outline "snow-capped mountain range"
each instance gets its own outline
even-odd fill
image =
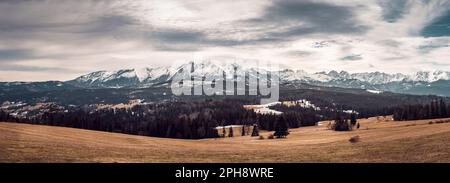
[[[423,71],[412,74],[389,74],[380,72],[351,73],[344,71],[336,71],[309,73],[303,70],[298,70],[284,69],[279,71],[279,75],[281,83],[286,84],[305,84],[330,87],[355,88],[373,91],[388,91],[401,93],[422,94],[430,94],[450,96],[450,72],[446,71]],[[176,67],[161,67],[133,69],[126,69],[115,71],[99,71],[87,74],[79,77],[66,83],[85,88],[138,88],[168,85],[173,77],[181,72],[177,72],[182,68],[189,68],[194,70],[192,75],[199,78],[206,77],[218,77],[223,75],[223,72],[231,74],[237,68],[237,75],[247,73],[248,77],[256,77],[258,71],[251,67],[241,64],[220,64],[209,62],[203,62],[201,63],[189,63]]]
[[[298,80],[308,82],[312,81],[317,82],[328,82],[338,80],[355,80],[372,84],[384,84],[392,82],[400,82],[404,81],[419,82],[435,82],[441,80],[450,80],[450,72],[438,71],[424,71],[418,72],[412,75],[408,75],[399,73],[395,74],[390,74],[379,72],[352,73],[350,73],[343,71],[338,72],[333,70],[329,72],[319,72],[310,74],[302,70],[283,70],[280,71],[281,79],[287,81],[291,81]]]

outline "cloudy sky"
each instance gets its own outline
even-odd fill
[[[421,70],[443,70],[450,71],[450,0],[265,0],[220,1],[216,0],[127,0],[120,1],[102,0],[0,0],[0,81],[8,81],[69,80],[79,75],[99,70],[112,70],[126,68],[166,66],[181,60],[225,58],[248,59],[260,59],[276,61],[284,67],[305,70],[309,72],[336,70],[345,70],[351,72],[379,71],[391,73],[409,73]]]

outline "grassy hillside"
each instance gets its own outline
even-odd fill
[[[241,137],[221,139],[186,140],[146,137],[112,133],[57,127],[8,123],[0,123],[0,162],[450,162],[450,123],[434,123],[440,120],[425,120],[419,121],[397,122],[374,118],[361,121],[361,128],[352,132],[336,132],[327,130],[325,126],[308,127],[292,130],[287,139],[260,140],[256,137]],[[350,143],[349,139],[357,134],[361,140],[356,143]],[[266,138],[269,132],[262,133]]]

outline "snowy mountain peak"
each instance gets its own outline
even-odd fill
[[[205,61],[203,62],[189,62],[179,66],[169,67],[150,67],[135,69],[125,69],[114,71],[98,71],[81,76],[68,82],[75,85],[85,87],[148,87],[161,84],[168,83],[174,75],[179,74],[178,72],[181,68],[186,69],[193,69],[193,77],[215,77],[222,76],[223,72],[228,73],[232,73],[236,70],[242,75],[248,72],[252,77],[256,77],[257,70],[254,68],[243,63],[231,62],[223,62]],[[350,73],[346,71],[336,71],[309,73],[303,70],[283,69],[278,72],[282,83],[299,82],[317,85],[343,87],[371,89],[378,89],[379,85],[390,85],[399,87],[407,83],[421,82],[424,83],[432,83],[441,80],[450,80],[450,72],[442,71],[422,71],[408,75],[399,73],[395,74],[391,74],[379,72]]]
[[[449,80],[450,78],[450,72],[440,71],[420,71],[410,76],[410,80],[416,81],[429,82],[434,82],[440,80]]]

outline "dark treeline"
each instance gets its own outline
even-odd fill
[[[337,118],[335,114],[340,111],[340,115],[345,119],[352,119],[352,114],[350,111],[355,111],[358,113],[358,118],[367,118],[377,116],[381,116],[392,115],[396,108],[397,107],[373,108],[361,108],[341,105],[340,107],[336,107],[333,105],[327,105],[323,104],[319,109],[309,108],[305,108],[299,105],[288,106],[284,105],[278,105],[270,107],[272,109],[283,112],[287,114],[293,114],[298,115],[299,118],[302,119],[302,126],[308,126],[315,125],[317,122],[325,120],[334,120]],[[290,124],[290,127],[301,127],[294,124]],[[341,111],[348,111],[350,112],[345,113]]]
[[[450,116],[450,105],[447,105],[445,101],[441,100],[435,100],[430,103],[431,104],[421,105],[408,105],[400,108],[395,111],[393,116],[394,120],[398,121],[415,120],[427,119],[444,118],[449,118]]]
[[[311,126],[322,120],[330,120],[336,118],[336,108],[335,104],[321,102],[313,103],[322,110],[315,110],[312,108],[303,108],[300,106],[289,106],[279,105],[271,108],[283,112],[281,115],[267,114],[258,114],[251,110],[244,109],[242,105],[258,103],[258,99],[204,99],[196,101],[189,101],[167,102],[151,104],[143,104],[128,108],[95,108],[77,107],[68,109],[56,106],[49,109],[39,115],[33,115],[33,117],[19,118],[14,117],[6,112],[0,111],[0,121],[5,121],[47,125],[69,127],[93,130],[159,137],[191,139],[210,138],[219,137],[213,127],[229,125],[258,125],[259,129],[273,131],[277,130],[281,127],[296,128],[304,126]],[[393,109],[389,108],[355,108],[360,113],[360,117],[368,117],[392,114]],[[353,107],[341,105],[340,110],[348,108],[353,109]]]
[[[432,96],[430,95],[426,96],[408,95],[385,92],[380,94],[369,93],[364,90],[335,88],[321,88],[318,90],[300,89],[284,87],[280,89],[280,101],[295,101],[301,99],[306,99],[318,107],[326,111],[326,108],[344,110],[354,110],[358,112],[358,118],[366,118],[376,116],[392,115],[395,110],[400,106],[409,105],[424,104],[429,103],[434,100],[438,100],[442,99],[447,103],[450,99],[437,96]],[[334,119],[335,115],[335,112],[332,113],[326,112],[328,114],[320,114],[330,119]]]
[[[318,122],[324,119],[326,119],[319,113],[322,111],[317,111],[312,108],[305,108],[301,106],[297,105],[288,106],[279,104],[271,107],[269,108],[271,109],[282,112],[288,119],[301,119],[302,123],[296,123],[295,120],[288,120],[288,124],[290,128],[296,128],[304,126],[313,126]]]
[[[262,115],[243,108],[243,104],[249,103],[249,101],[239,99],[217,100],[208,99],[196,102],[173,102],[154,104],[139,105],[129,108],[108,108],[92,110],[87,110],[81,107],[76,109],[66,110],[56,109],[45,112],[41,115],[30,118],[15,118],[5,112],[0,112],[0,121],[5,121],[58,126],[122,133],[140,135],[159,137],[192,139],[209,138],[217,137],[217,133],[213,127],[228,125],[250,125],[257,124],[260,129],[265,130],[273,131],[279,126],[287,125],[291,128],[296,128],[302,126],[314,125],[315,123],[303,116],[308,116],[301,113],[288,112],[281,115]]]

